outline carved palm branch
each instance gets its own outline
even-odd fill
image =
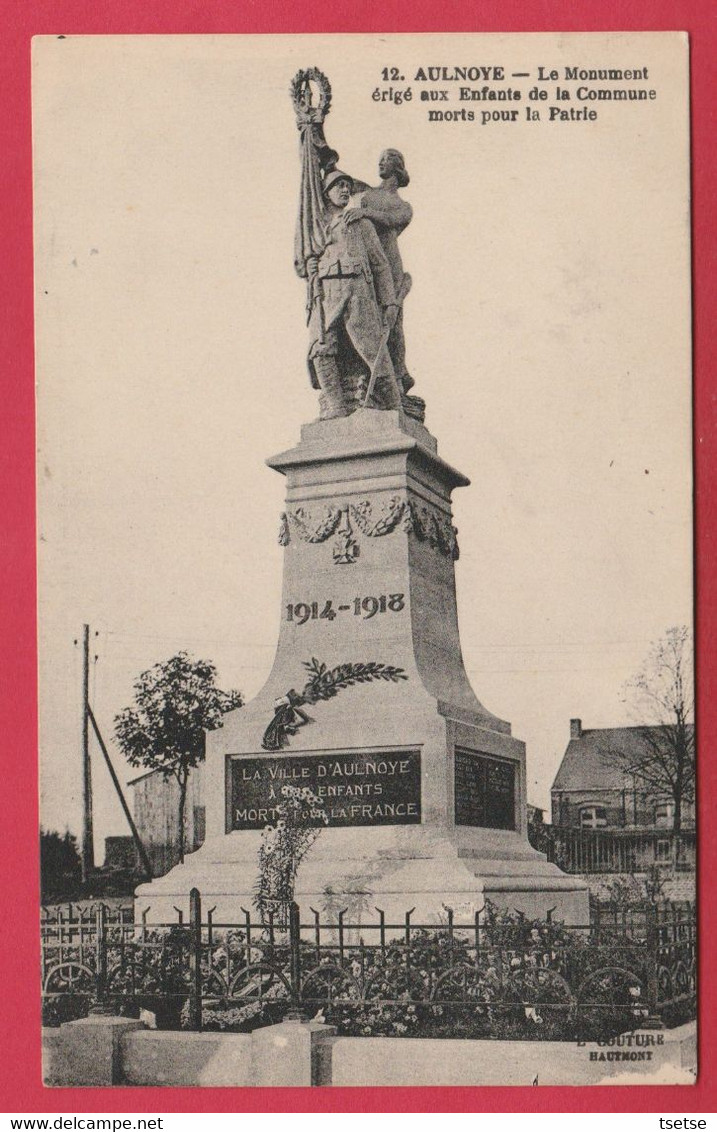
[[[311,677],[301,692],[297,694],[292,688],[275,707],[275,714],[265,731],[262,740],[262,747],[266,750],[279,750],[288,746],[289,738],[301,727],[314,721],[300,708],[305,704],[313,704],[333,698],[341,690],[357,684],[381,680],[395,683],[409,678],[402,668],[377,662],[346,663],[330,669],[316,658],[302,664]]]

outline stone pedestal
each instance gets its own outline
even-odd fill
[[[286,781],[319,790],[331,820],[299,871],[295,896],[305,910],[347,907],[371,920],[379,906],[391,920],[414,907],[413,922],[433,921],[451,907],[457,918],[471,918],[486,900],[533,915],[553,914],[570,922],[588,922],[587,887],[554,867],[526,841],[525,745],[511,735],[510,725],[489,712],[474,695],[464,668],[459,641],[454,568],[458,548],[451,517],[451,491],[469,481],[438,456],[436,441],[423,426],[396,412],[366,409],[345,418],[304,425],[299,446],[268,461],[287,478],[287,502],[279,536],[285,552],[281,628],[275,663],[265,686],[250,704],[227,715],[223,729],[208,734],[205,773],[207,837],[205,844],[166,876],[137,889],[138,910],[151,904],[153,917],[187,904],[189,890],[196,885],[217,921],[231,919],[252,906],[261,826],[272,820],[271,805]],[[312,657],[332,669],[339,665],[380,664],[399,670],[393,679],[372,679],[341,688],[333,698],[303,705],[282,750],[264,750],[277,701],[303,689]]]
[[[122,1043],[126,1036],[144,1029],[143,1022],[118,1016],[92,1015],[64,1024],[57,1030],[43,1032],[43,1083],[48,1086],[108,1086],[120,1083],[122,1075]]]

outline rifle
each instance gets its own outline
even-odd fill
[[[382,335],[376,357],[372,367],[370,378],[366,393],[361,407],[366,408],[375,388],[377,376],[377,368],[380,356],[387,344],[398,314],[398,310],[402,305],[405,298],[411,289],[412,279],[408,273],[404,273],[403,279],[396,295],[397,302],[396,315],[392,321],[386,326]]]
[[[325,339],[325,321],[321,280],[317,273],[312,276],[307,276],[308,293],[307,316],[307,326],[310,321],[314,304],[318,302],[319,340],[320,344],[324,345]]]

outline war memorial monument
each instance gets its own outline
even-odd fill
[[[303,910],[324,907],[327,892],[359,895],[392,918],[415,908],[415,918],[428,923],[449,909],[471,918],[489,900],[502,907],[577,923],[588,922],[588,890],[580,879],[563,873],[527,842],[525,745],[477,699],[464,668],[459,638],[455,580],[458,545],[450,494],[470,481],[440,456],[407,365],[402,313],[412,285],[400,255],[400,234],[411,221],[411,208],[401,194],[409,183],[408,158],[389,148],[380,155],[378,185],[372,188],[339,167],[339,156],[326,142],[323,125],[332,98],[328,79],[314,68],[299,72],[290,87],[300,135],[301,183],[294,261],[307,291],[308,375],[319,396],[319,419],[303,425],[297,446],[267,460],[287,480],[286,511],[281,515],[279,539],[284,555],[281,629],[273,668],[261,692],[247,705],[227,714],[223,727],[206,735],[205,791],[206,841],[164,877],[140,886],[135,896],[138,913],[151,906],[153,918],[185,906],[195,886],[218,920],[229,921],[254,901],[261,831],[274,821],[283,785],[306,787],[321,800],[327,824],[298,871],[295,896]]]

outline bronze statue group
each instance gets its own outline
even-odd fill
[[[314,69],[297,74],[291,89],[301,137],[302,167],[300,203],[295,244],[295,266],[298,274],[307,281],[307,317],[310,335],[308,361],[312,386],[319,390],[320,419],[347,416],[359,408],[399,409],[422,422],[425,414],[424,401],[408,393],[414,383],[406,367],[402,305],[411,285],[411,277],[404,272],[397,239],[412,219],[412,208],[398,193],[410,182],[402,153],[387,148],[379,157],[379,185],[374,188],[337,168],[338,154],[327,145],[323,133],[323,120],[331,102],[327,78]],[[319,86],[318,106],[312,103],[311,81]]]

